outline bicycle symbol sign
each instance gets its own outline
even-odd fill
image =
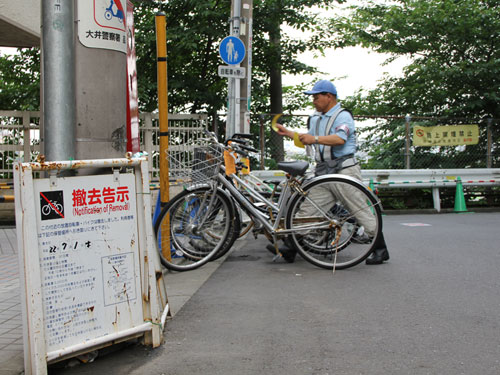
[[[40,192],[40,200],[41,220],[48,220],[64,218],[64,206],[63,191],[51,191],[47,192]]]

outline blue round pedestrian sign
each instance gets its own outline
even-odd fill
[[[225,63],[229,65],[235,65],[239,64],[243,61],[246,52],[245,47],[242,41],[238,38],[234,36],[228,36],[221,41],[219,48],[219,52],[220,56]]]

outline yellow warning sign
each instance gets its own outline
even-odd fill
[[[479,139],[479,128],[477,124],[473,125],[454,125],[432,126],[428,127],[420,126],[413,126],[413,146],[444,146],[467,145],[477,144]]]

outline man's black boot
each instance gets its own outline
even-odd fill
[[[389,260],[389,254],[383,233],[380,233],[374,246],[375,248],[373,252],[366,260],[366,264],[370,265],[381,264],[385,261]]]
[[[375,249],[372,253],[366,260],[366,264],[369,265],[381,264],[385,261],[389,260],[389,253],[387,249],[388,248],[378,248],[380,249]]]

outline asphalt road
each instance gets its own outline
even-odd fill
[[[482,374],[500,374],[500,213],[437,214],[384,216],[385,236],[390,250],[391,260],[385,264],[372,266],[362,265],[333,273],[313,266],[300,259],[293,264],[271,262],[272,256],[265,249],[266,240],[262,238],[256,241],[249,237],[241,248],[233,252],[167,325],[164,345],[154,350],[135,345],[98,358],[92,363],[64,369],[50,369],[53,374],[237,374],[347,374]]]

